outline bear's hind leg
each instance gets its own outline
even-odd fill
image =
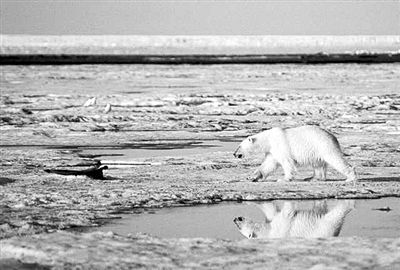
[[[345,161],[341,155],[337,154],[333,154],[331,155],[325,159],[326,162],[336,170],[346,176],[346,182],[348,182],[357,181],[357,177],[354,168],[353,168]]]
[[[348,174],[346,175],[347,177],[345,181],[348,182],[354,182],[358,180],[357,177],[357,176],[356,172],[354,168],[349,166],[348,170]]]
[[[255,171],[254,176],[250,178],[251,181],[256,182],[260,179],[265,178],[276,169],[278,164],[276,160],[271,156],[273,155],[267,155],[260,167]]]
[[[327,168],[325,163],[324,165],[320,167],[314,168],[314,172],[315,176],[314,180],[320,180],[325,181],[326,179],[326,170]]]

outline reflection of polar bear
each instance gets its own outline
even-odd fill
[[[337,203],[329,212],[325,201],[323,204],[317,204],[310,210],[296,210],[291,202],[285,202],[281,211],[278,211],[273,203],[267,203],[258,205],[264,213],[266,217],[266,222],[262,223],[256,223],[245,217],[238,217],[233,220],[240,232],[247,238],[282,238],[291,237],[314,238],[338,236],[344,222],[345,217],[354,207],[354,200],[345,200]]]
[[[284,180],[290,181],[297,166],[311,166],[314,170],[314,175],[311,179],[318,179],[325,180],[327,165],[329,165],[347,177],[346,181],[356,181],[356,176],[355,171],[344,159],[338,142],[335,136],[324,130],[316,126],[300,126],[302,127],[284,129],[278,128],[273,128],[249,137],[242,141],[234,154],[235,157],[242,158],[247,156],[253,152],[259,151],[265,154],[265,158],[260,167],[256,170],[254,175],[251,180],[256,181],[266,177],[276,169],[278,165],[282,166],[284,173]]]

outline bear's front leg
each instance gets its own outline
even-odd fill
[[[260,179],[265,178],[277,168],[277,162],[273,157],[272,155],[267,155],[260,167],[255,171],[253,178],[250,179],[254,182],[256,182]]]
[[[293,173],[295,169],[294,166],[290,160],[284,160],[281,164],[282,167],[284,172],[284,178],[282,179],[280,179],[276,182],[288,182],[292,180],[293,178]]]
[[[320,180],[325,181],[326,179],[326,166],[324,165],[325,166],[315,167],[314,169],[314,173],[312,177],[306,178],[305,177],[304,181],[310,181],[314,182]]]
[[[248,177],[247,176],[247,180],[251,181],[252,182],[258,182],[261,178],[262,180],[263,176],[259,169],[256,169],[252,175]]]

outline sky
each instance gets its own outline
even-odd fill
[[[168,0],[147,1],[129,0],[1,0],[0,10],[1,34],[65,35],[400,35],[400,0],[357,1],[353,0],[295,0],[291,1],[277,0],[178,0],[174,1]]]

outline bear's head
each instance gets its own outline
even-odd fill
[[[258,148],[258,144],[256,143],[257,139],[255,136],[251,136],[243,140],[235,151],[233,155],[237,158],[242,158],[246,157],[253,152]]]
[[[248,218],[239,216],[241,217],[237,217],[233,220],[242,235],[249,239],[254,239],[261,238],[265,237],[265,226],[255,222]]]
[[[248,238],[248,239],[255,238],[256,236],[254,233],[255,223],[252,221],[244,217],[237,217],[233,220],[234,222],[238,228],[241,234]]]

